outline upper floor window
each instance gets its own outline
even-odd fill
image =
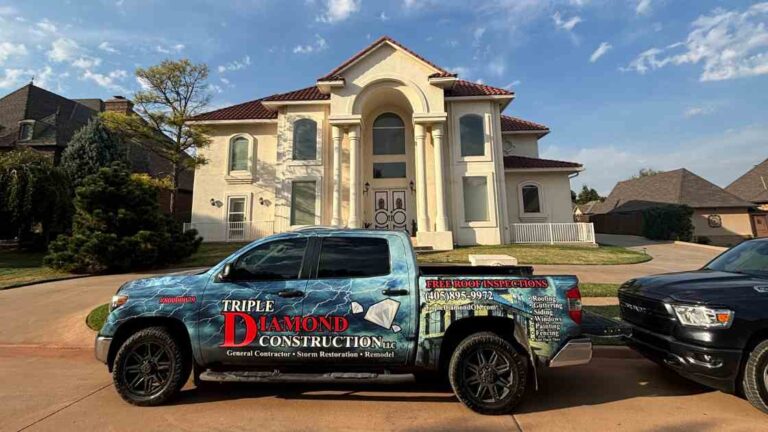
[[[317,159],[317,123],[310,119],[301,119],[294,122],[293,129],[293,160],[301,161]]]
[[[249,140],[244,137],[237,137],[232,140],[230,146],[229,171],[248,171],[249,147]]]
[[[460,131],[460,135],[461,157],[476,156],[484,156],[485,152],[485,140],[483,124],[483,119],[480,115],[474,114],[468,114],[461,117],[459,121]]]
[[[541,213],[541,203],[539,186],[534,184],[527,184],[522,186],[521,190],[523,209],[523,213]]]
[[[373,155],[405,155],[405,128],[402,119],[394,113],[384,113],[377,117],[373,125]]]
[[[32,139],[34,134],[34,121],[26,121],[20,123],[19,128],[19,141],[28,141]]]

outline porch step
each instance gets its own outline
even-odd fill
[[[278,370],[270,371],[217,371],[207,370],[200,375],[201,381],[214,382],[323,382],[327,383],[331,382],[350,381],[367,381],[391,383],[399,383],[413,380],[413,374],[372,373],[366,372],[337,372],[315,373],[282,373]]]

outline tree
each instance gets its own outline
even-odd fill
[[[47,245],[50,235],[68,230],[71,218],[71,189],[67,175],[63,170],[54,166],[50,157],[31,149],[23,148],[0,154],[0,222],[0,237],[18,238],[21,245],[34,247]]]
[[[63,153],[60,166],[68,173],[74,187],[80,187],[85,178],[96,173],[100,168],[109,166],[114,162],[126,160],[125,150],[123,144],[117,136],[109,131],[98,116],[89,121],[87,125],[78,130],[74,135]]]
[[[585,204],[591,201],[600,201],[604,200],[594,188],[590,188],[586,185],[583,185],[581,190],[576,198],[575,202],[578,204]]]
[[[575,203],[577,199],[577,195],[575,191],[571,190],[570,191],[571,197],[571,201]]]
[[[99,273],[148,268],[174,262],[195,252],[201,241],[194,230],[182,233],[181,226],[170,217],[161,213],[156,198],[158,190],[154,180],[140,174],[132,175],[124,164],[116,163],[110,167],[102,168],[94,175],[87,177],[76,193],[72,235],[62,235],[50,244],[49,253],[44,260],[44,264],[57,269],[79,273]]]
[[[633,175],[630,179],[635,179],[639,178],[646,177],[661,173],[663,171],[656,170],[652,168],[641,168],[638,172],[638,173]]]
[[[169,162],[172,167],[168,182],[171,186],[170,207],[171,214],[175,214],[180,172],[187,170],[193,170],[207,161],[196,151],[209,145],[210,141],[204,126],[186,123],[187,119],[204,111],[211,100],[206,81],[209,72],[206,64],[194,64],[186,59],[176,61],[166,60],[159,64],[145,69],[141,68],[136,70],[136,77],[143,87],[133,97],[135,111],[138,115],[109,112],[104,114],[104,119],[109,129],[120,132],[127,140],[143,147]]]

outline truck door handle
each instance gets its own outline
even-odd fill
[[[304,295],[303,291],[297,290],[283,290],[285,291],[280,291],[276,294],[281,297],[286,298],[290,298],[301,297]]]
[[[385,289],[381,291],[383,295],[392,296],[400,296],[409,294],[407,289]]]

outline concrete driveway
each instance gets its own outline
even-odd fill
[[[536,274],[576,274],[581,282],[602,283],[621,283],[632,278],[654,274],[693,270],[700,268],[727,248],[667,242],[659,242],[646,239],[642,237],[630,236],[597,234],[597,240],[599,244],[625,247],[649,254],[653,259],[645,263],[621,265],[534,265]]]

